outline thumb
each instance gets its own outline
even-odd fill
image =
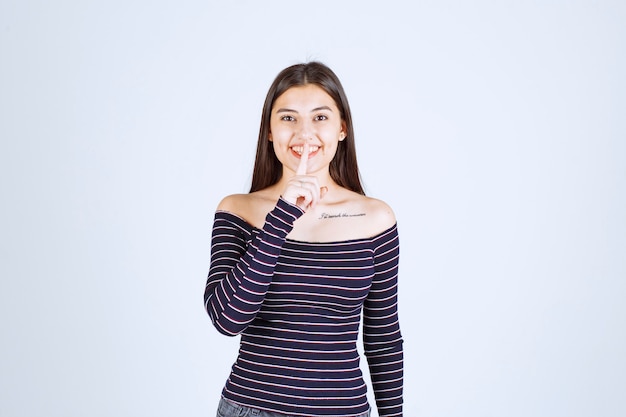
[[[320,199],[324,197],[328,191],[328,187],[324,186],[320,188]]]

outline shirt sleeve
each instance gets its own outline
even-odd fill
[[[398,299],[397,295],[398,283],[399,249],[399,239],[396,225],[394,227],[376,238],[374,245],[375,274],[369,294],[364,304],[364,327],[363,332],[364,352],[368,362],[378,412],[380,417],[402,417],[403,395],[403,342],[400,330],[398,315]]]
[[[212,234],[211,255],[210,266],[204,296],[205,308],[217,330],[225,335],[234,336],[243,332],[254,319],[260,309],[272,279],[278,256],[288,234],[292,230],[295,220],[304,213],[301,209],[288,203],[281,198],[275,207],[266,217],[263,228],[252,234],[252,240],[247,242],[249,235],[222,212],[216,213]]]

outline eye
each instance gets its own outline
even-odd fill
[[[289,115],[284,115],[280,117],[280,120],[284,121],[289,122],[295,121],[295,118],[293,116]]]
[[[326,115],[322,114],[315,116],[315,121],[323,121],[328,120],[328,117]]]

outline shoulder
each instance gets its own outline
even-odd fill
[[[235,194],[224,197],[218,205],[216,211],[227,212],[241,218],[251,225],[258,228],[262,227],[265,218],[268,212],[272,209],[276,202],[271,200],[268,196],[263,193],[250,193],[248,194]]]
[[[361,204],[362,204],[363,208],[374,228],[379,232],[381,232],[390,228],[395,225],[397,220],[394,212],[390,206],[385,202],[375,198],[363,196]]]
[[[223,211],[230,212],[234,214],[238,214],[242,207],[243,207],[248,203],[249,199],[249,194],[234,194],[225,197],[221,200],[217,207],[217,211]]]

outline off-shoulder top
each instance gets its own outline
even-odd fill
[[[222,393],[225,398],[236,403],[273,412],[296,416],[350,417],[365,413],[369,408],[357,345],[360,321],[363,315],[363,345],[368,364],[379,416],[402,416],[403,362],[402,338],[398,319],[397,296],[399,242],[397,224],[373,237],[334,242],[305,242],[287,239],[295,221],[303,214],[301,209],[281,199],[267,217],[262,229],[255,228],[237,215],[223,211],[216,211],[212,234],[211,261],[204,298],[206,309],[217,331],[230,336],[241,335],[239,353]]]

